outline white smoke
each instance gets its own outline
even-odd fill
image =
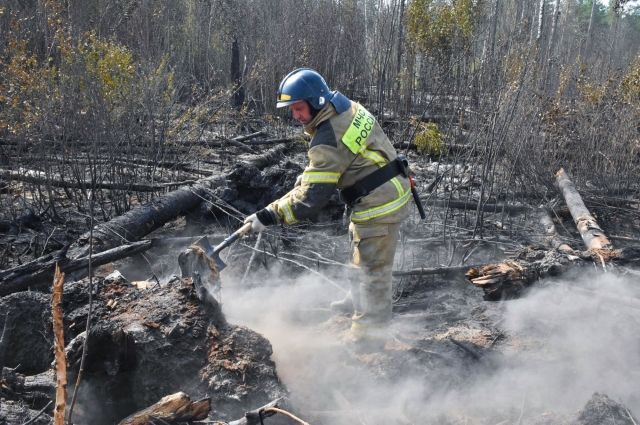
[[[385,354],[354,355],[340,338],[349,324],[348,319],[329,319],[328,302],[343,295],[335,288],[313,276],[304,276],[283,282],[279,269],[266,274],[264,270],[259,273],[260,287],[242,287],[230,276],[224,276],[223,309],[230,322],[246,325],[266,336],[272,343],[278,374],[291,392],[294,405],[303,406],[315,423],[335,424],[360,423],[366,424],[393,423],[473,424],[494,423],[532,423],[546,413],[570,415],[581,409],[594,392],[602,392],[623,403],[633,412],[640,413],[640,332],[640,287],[636,279],[608,274],[597,274],[541,283],[522,299],[496,303],[482,302],[480,290],[471,292],[477,304],[501,315],[498,326],[506,337],[496,347],[497,354],[487,354],[472,367],[474,371],[464,383],[432,382],[419,375],[398,380],[388,379],[389,375],[402,375],[404,365],[385,363]],[[400,341],[415,341],[418,335],[435,333],[410,314],[400,315],[396,320]],[[462,285],[442,284],[437,291],[450,292],[461,291]],[[408,340],[402,338],[403,334],[412,336]],[[460,373],[452,368],[451,375]],[[445,377],[448,371],[439,370]]]

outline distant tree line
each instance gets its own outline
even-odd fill
[[[92,167],[91,176],[77,160],[80,151],[88,158],[142,155],[156,160],[168,158],[169,148],[198,138],[203,132],[193,130],[193,124],[205,128],[213,112],[226,105],[260,114],[273,114],[277,84],[294,67],[311,66],[322,73],[333,87],[364,103],[393,128],[394,141],[427,140],[423,152],[434,157],[447,153],[446,145],[462,142],[471,147],[487,186],[481,197],[493,196],[517,185],[540,189],[552,184],[552,171],[563,164],[579,182],[588,181],[607,188],[626,189],[638,171],[638,124],[640,111],[640,4],[636,1],[612,0],[606,5],[598,0],[286,0],[4,0],[0,6],[0,136],[6,143],[29,144],[28,152],[15,148],[21,163],[47,172],[62,159],[68,166],[57,171],[83,181],[90,178],[130,180],[132,171],[124,166]],[[154,180],[156,168],[135,177]],[[130,207],[126,202],[116,212]]]

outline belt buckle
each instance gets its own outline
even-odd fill
[[[408,178],[410,173],[409,170],[409,166],[407,158],[402,155],[398,155],[396,159],[398,162],[400,166],[401,173],[403,177]]]

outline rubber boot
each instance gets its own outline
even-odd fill
[[[356,353],[366,353],[383,351],[386,343],[390,338],[388,329],[385,325],[364,323],[360,321],[353,321],[351,327],[346,336],[345,341],[352,346]]]

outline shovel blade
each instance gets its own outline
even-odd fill
[[[215,248],[211,245],[206,236],[204,236],[198,240],[193,244],[203,249],[204,253],[211,259],[215,262],[216,268],[218,272],[221,272],[227,265],[223,262],[218,253],[215,252]]]

